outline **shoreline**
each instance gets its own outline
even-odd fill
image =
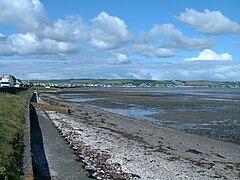
[[[212,91],[212,93],[205,91],[200,92],[194,91],[186,91],[172,90],[168,92],[164,91],[149,92],[144,90],[135,92],[110,89],[106,90],[88,89],[82,89],[74,93],[64,92],[60,93],[59,98],[68,99],[71,101],[86,104],[92,107],[127,116],[154,122],[164,127],[167,127],[198,135],[229,142],[240,144],[239,109],[240,103],[239,99],[240,95],[239,92],[233,93]]]
[[[217,178],[224,179],[236,179],[240,177],[240,145],[215,140],[167,128],[160,127],[148,122],[111,113],[80,104],[69,102],[60,99],[55,96],[42,93],[40,103],[49,103],[53,105],[69,107],[72,111],[70,116],[62,113],[51,111],[46,111],[49,117],[64,137],[72,146],[86,165],[86,169],[92,172],[93,176],[98,177],[103,179],[107,177],[130,179],[187,179],[212,179]]]

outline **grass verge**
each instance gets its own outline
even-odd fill
[[[23,99],[16,95],[4,94],[0,94],[0,179],[6,180],[7,179],[21,179],[23,174],[22,169],[23,147],[24,126],[25,120],[25,115],[27,108],[27,101]]]
[[[39,104],[34,103],[30,103],[36,108],[40,108],[48,111],[56,111],[58,112],[67,114],[68,113],[68,109],[67,107],[57,106],[52,105],[48,104],[43,104],[37,103]]]

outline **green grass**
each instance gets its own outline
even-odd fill
[[[26,90],[27,91],[22,91],[18,93],[19,96],[28,101],[30,100],[33,94],[33,92],[50,92],[62,90],[63,89],[54,88],[50,88],[48,89],[44,87],[32,87]]]
[[[24,127],[23,126],[25,122],[25,117],[27,106],[27,101],[16,95],[4,94],[0,94],[0,179],[22,179],[22,167],[23,149],[23,145]]]

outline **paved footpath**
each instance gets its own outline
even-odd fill
[[[48,179],[75,180],[88,180],[87,174],[86,170],[82,167],[83,163],[75,161],[76,157],[73,150],[69,148],[69,144],[66,143],[46,115],[45,112],[39,109],[36,109],[35,114],[32,118],[34,119],[37,126],[39,126],[34,130],[38,131],[37,134],[33,135],[33,139],[37,137],[36,141],[34,141],[39,143],[35,145],[32,141],[32,147],[33,161],[35,161],[37,165],[37,168],[35,168],[35,179]],[[33,126],[33,132],[34,128]],[[39,162],[39,167],[38,165]]]

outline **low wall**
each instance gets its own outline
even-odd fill
[[[31,146],[32,146],[31,132],[32,134],[31,130],[32,120],[31,120],[33,108],[35,110],[31,102],[36,102],[36,93],[33,93],[32,97],[31,98],[29,103],[28,104],[28,110],[26,116],[25,128],[24,133],[24,151],[23,168],[24,174],[23,179],[26,180],[33,180],[34,178],[32,155],[32,150]],[[9,88],[5,88],[9,90],[11,89]],[[1,87],[0,90],[2,89]]]

